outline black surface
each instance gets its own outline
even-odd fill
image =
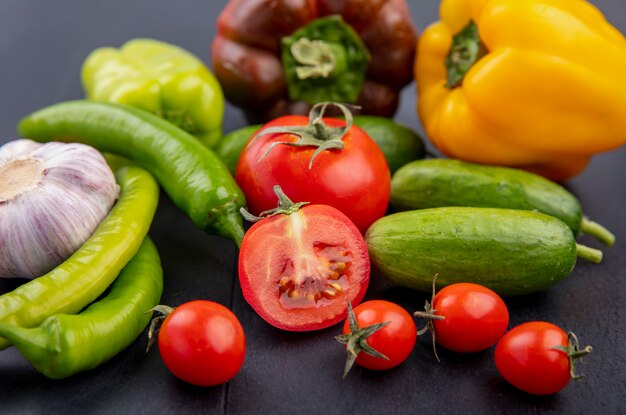
[[[599,266],[581,260],[568,280],[543,293],[508,300],[512,326],[531,320],[546,320],[577,333],[583,343],[594,345],[594,351],[579,369],[586,377],[554,396],[536,397],[515,390],[499,376],[492,361],[493,350],[466,356],[440,351],[441,363],[434,361],[428,334],[419,340],[412,355],[401,367],[385,372],[372,372],[357,367],[345,380],[340,379],[345,356],[341,347],[332,337],[341,330],[338,326],[320,332],[295,334],[276,330],[261,320],[243,300],[236,277],[236,249],[233,243],[202,233],[163,196],[150,233],[162,256],[165,274],[164,303],[172,305],[203,297],[230,306],[240,319],[247,335],[248,348],[243,370],[227,385],[210,388],[194,388],[172,377],[162,363],[156,349],[145,355],[145,336],[112,360],[95,370],[60,381],[51,381],[34,371],[14,348],[0,352],[0,413],[109,413],[406,413],[626,413],[624,280],[626,265],[626,192],[624,185],[626,148],[613,152],[595,157],[585,172],[566,184],[582,201],[586,214],[612,229],[619,239]],[[200,0],[89,0],[0,0],[0,144],[14,139],[16,122],[31,111],[55,102],[82,97],[79,79],[80,65],[89,51],[100,46],[118,45],[133,37],[153,37],[183,46],[208,62],[215,19],[226,1]],[[422,307],[427,295],[409,290],[391,287],[374,276],[367,297],[395,301],[412,312]],[[419,31],[437,19],[438,0],[409,1]],[[623,0],[594,0],[612,23],[626,32],[626,5]],[[416,97],[413,86],[406,88],[397,120],[421,131],[414,109]],[[239,110],[227,107],[224,125],[225,133],[245,125]],[[0,282],[0,293],[9,289],[15,283]],[[588,245],[599,246],[593,239],[582,238]]]

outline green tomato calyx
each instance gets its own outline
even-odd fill
[[[353,309],[348,299],[348,319],[351,332],[334,337],[340,343],[346,345],[346,349],[348,354],[343,374],[343,378],[345,378],[354,364],[360,352],[363,352],[378,358],[389,360],[389,358],[371,347],[367,342],[367,338],[385,326],[391,323],[390,321],[374,324],[360,329]]]
[[[343,138],[350,130],[353,124],[353,116],[347,106],[342,104],[329,102],[325,102],[314,105],[309,112],[309,121],[307,125],[303,126],[281,126],[271,127],[263,130],[252,139],[246,148],[249,148],[259,137],[270,134],[292,134],[298,136],[298,140],[293,142],[287,141],[273,142],[257,162],[261,162],[277,145],[286,145],[296,147],[303,147],[310,146],[317,147],[311,158],[308,168],[311,169],[314,159],[324,150],[338,149],[339,150],[344,148]],[[326,111],[329,106],[339,109],[342,112],[345,119],[345,125],[341,127],[331,127],[324,122],[323,117]]]
[[[578,380],[582,378],[582,375],[576,375],[575,370],[575,364],[577,360],[582,360],[582,357],[592,352],[592,347],[587,345],[584,349],[580,349],[580,345],[576,335],[571,331],[567,333],[568,341],[568,346],[556,346],[552,348],[559,350],[567,354],[569,358],[570,362],[570,375],[573,380]]]
[[[244,219],[253,223],[261,220],[265,218],[281,214],[288,215],[296,212],[303,206],[309,204],[309,202],[301,202],[295,203],[284,193],[279,185],[273,186],[273,190],[278,199],[278,204],[276,208],[262,212],[257,216],[250,213],[243,207],[239,210]]]
[[[431,332],[432,341],[434,354],[438,362],[440,362],[440,358],[438,356],[436,346],[436,335],[434,327],[433,320],[445,320],[445,316],[436,314],[437,310],[433,308],[434,303],[435,299],[436,289],[436,281],[438,274],[433,275],[431,301],[425,301],[424,311],[417,311],[414,313],[414,317],[424,318],[427,320],[425,326],[417,332],[418,337],[429,331]]]
[[[159,312],[161,315],[153,318],[150,325],[148,333],[148,343],[146,349],[146,353],[148,352],[154,343],[158,339],[157,335],[161,325],[168,315],[172,313],[175,308],[165,305],[157,305],[146,312],[147,313]]]

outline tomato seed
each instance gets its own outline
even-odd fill
[[[338,292],[342,292],[342,286],[338,283],[330,283],[329,285],[333,288]]]

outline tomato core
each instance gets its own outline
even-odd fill
[[[351,254],[342,247],[328,245],[317,241],[313,246],[313,253],[298,259],[299,266],[295,268],[293,259],[288,260],[277,284],[279,291],[279,301],[282,306],[288,309],[300,308],[321,307],[326,305],[349,287],[348,271]]]

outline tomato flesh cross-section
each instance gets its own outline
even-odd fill
[[[350,252],[343,250],[342,247],[334,246],[316,241],[313,245],[313,252],[300,259],[299,266],[294,265],[294,261],[290,259],[287,263],[284,270],[280,275],[278,280],[279,290],[279,301],[282,306],[288,309],[316,307],[323,307],[343,293],[349,287],[348,268],[351,263]]]
[[[356,306],[363,298],[369,282],[370,266],[366,245],[360,232],[348,218],[336,209],[325,205],[310,205],[290,214],[281,214],[264,219],[252,226],[246,235],[241,247],[239,261],[239,277],[245,299],[264,320],[278,328],[293,331],[305,331],[325,328],[345,319],[347,314],[347,300]]]

